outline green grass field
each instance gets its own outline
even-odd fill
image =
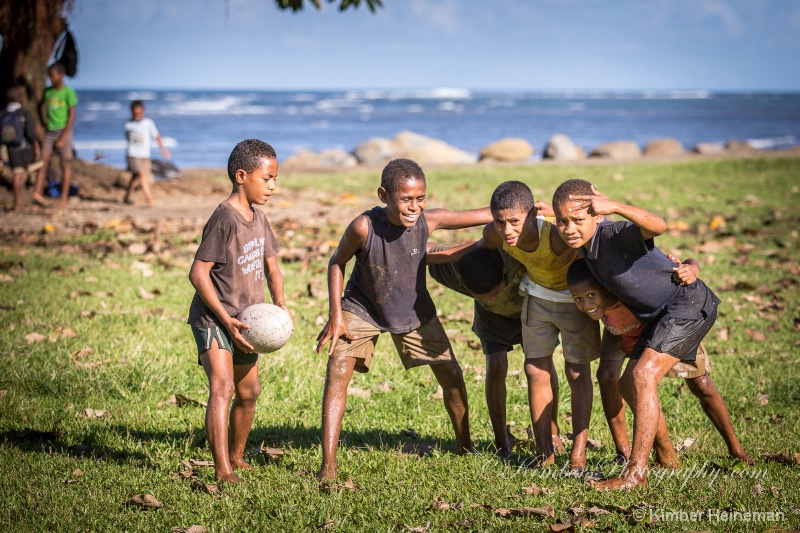
[[[213,495],[192,486],[197,480],[213,484],[213,468],[191,465],[185,479],[183,461],[212,459],[204,438],[204,408],[189,400],[204,401],[209,391],[185,320],[193,291],[187,279],[192,247],[185,232],[158,236],[169,255],[133,257],[104,244],[124,238],[145,241],[154,235],[132,229],[121,237],[111,228],[80,238],[0,245],[0,466],[0,531],[168,531],[200,524],[212,531],[440,531],[451,530],[554,531],[571,522],[576,531],[612,531],[647,527],[651,530],[761,531],[800,528],[799,451],[800,275],[800,160],[771,158],[697,162],[570,166],[480,167],[428,171],[429,207],[467,208],[485,205],[495,185],[507,179],[523,180],[545,201],[560,182],[573,176],[590,180],[606,195],[644,207],[664,216],[672,229],[656,241],[661,249],[701,261],[701,276],[722,298],[718,322],[707,339],[715,383],[725,400],[744,447],[759,463],[751,468],[727,460],[723,442],[681,380],[664,380],[659,393],[674,443],[697,439],[681,456],[681,470],[651,472],[651,487],[623,493],[597,493],[581,481],[562,477],[568,459],[559,455],[556,468],[532,469],[495,459],[483,385],[485,363],[470,329],[472,301],[429,283],[465,373],[469,397],[472,434],[480,455],[456,457],[450,424],[428,368],[404,372],[388,338],[381,338],[370,374],[354,376],[341,436],[339,485],[322,487],[307,473],[319,467],[321,399],[326,360],[313,351],[314,340],[327,313],[324,255],[312,251],[341,233],[348,220],[335,227],[314,228],[314,220],[298,220],[291,233],[278,224],[278,239],[284,247],[311,248],[308,259],[281,264],[297,331],[286,348],[260,358],[262,389],[249,446],[256,471],[243,473],[249,483]],[[281,188],[329,188],[331,203],[343,192],[374,199],[377,176],[364,174],[281,177]],[[508,384],[508,417],[516,437],[524,438],[529,419],[520,349],[511,354]],[[607,471],[614,452],[596,389],[589,437],[603,444],[587,453],[590,466]],[[569,431],[569,391],[561,372],[561,431]],[[447,243],[474,239],[476,231],[433,233],[432,240]],[[150,494],[164,506],[148,510],[125,504],[137,494]],[[411,449],[428,444],[435,448],[422,458]],[[696,522],[689,512],[712,512]],[[282,448],[284,454],[263,454],[267,448]],[[768,454],[787,454],[781,463]]]

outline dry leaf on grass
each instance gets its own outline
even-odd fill
[[[372,387],[372,392],[379,394],[387,393],[392,392],[395,388],[391,382],[388,381],[384,381],[377,384]]]
[[[138,290],[140,297],[144,299],[153,299],[157,296],[162,293],[157,289],[155,289],[151,292],[145,289],[143,286],[139,285]]]
[[[317,529],[324,530],[326,530],[334,527],[335,525],[334,521],[330,519],[326,519],[323,523],[318,526]]]
[[[464,506],[462,501],[454,503],[448,502],[437,497],[435,497],[432,505],[428,506],[425,510],[436,510],[440,511],[455,510],[463,510]]]
[[[360,387],[349,386],[347,389],[347,395],[353,397],[358,397],[367,398],[371,397],[372,392],[368,389],[358,388]]]
[[[175,479],[191,479],[198,478],[200,474],[199,470],[184,470],[179,472],[173,473],[172,476]]]
[[[193,399],[186,396],[180,393],[175,393],[165,402],[169,405],[174,405],[178,407],[190,406],[203,407],[207,407],[207,402]]]
[[[765,454],[765,461],[770,462],[775,462],[787,465],[795,465],[800,464],[800,453],[791,454],[787,453],[772,454],[768,453],[769,454]]]
[[[170,533],[208,533],[208,528],[204,526],[200,525],[192,525],[187,528],[179,527],[175,527],[170,530]]]
[[[286,454],[285,450],[278,448],[264,447],[264,443],[263,440],[259,447],[253,452],[257,455],[264,455],[273,458]]]
[[[149,494],[137,494],[123,504],[129,507],[135,507],[143,510],[147,510],[155,508],[162,508],[164,505],[153,496]]]
[[[6,283],[7,282],[11,282],[15,279],[13,277],[7,274],[0,274],[0,282]]]
[[[54,342],[60,339],[65,338],[74,338],[78,336],[77,332],[67,327],[62,326],[58,326],[50,333],[49,338],[49,342]]]
[[[515,508],[497,508],[494,510],[495,514],[505,518],[536,516],[543,517],[554,517],[555,514],[553,505],[548,504],[547,506],[538,508],[525,507]]]
[[[83,471],[79,469],[75,469],[72,473],[72,476],[75,477],[80,477],[84,475],[84,473]]]
[[[40,342],[44,340],[45,336],[41,334],[36,332],[33,332],[26,335],[25,338],[28,344],[31,344]]]
[[[434,393],[433,392],[430,396],[431,399],[435,399],[438,400],[443,399],[443,388],[440,386],[438,386]]]
[[[770,396],[769,394],[761,393],[759,393],[756,398],[759,404],[759,405],[763,406],[767,405],[769,400]]]
[[[334,491],[339,492],[343,490],[358,491],[359,489],[353,482],[351,478],[348,478],[346,482],[342,484],[325,480],[319,482],[319,490],[326,492],[332,492]]]
[[[407,525],[409,524],[403,524],[406,529],[406,530],[414,533],[428,533],[429,531],[430,522],[429,522],[424,526],[418,526],[414,527]]]
[[[568,524],[558,523],[556,524],[551,524],[547,527],[549,532],[562,532],[573,533],[576,531],[573,524]]]
[[[534,483],[533,482],[530,486],[524,487],[523,486],[523,491],[527,494],[538,495],[542,493],[542,489],[538,484]]]
[[[207,484],[201,480],[197,479],[190,484],[192,489],[197,491],[204,492],[211,495],[219,495],[221,492],[218,486],[214,484]]]
[[[104,409],[99,409],[85,408],[82,413],[85,417],[89,419],[104,418],[110,415],[109,411]]]
[[[677,452],[680,452],[685,450],[692,446],[695,442],[696,442],[697,438],[695,438],[689,437],[691,438],[686,438],[678,444],[675,448]]]
[[[433,444],[425,442],[412,442],[403,444],[402,453],[408,455],[416,455],[420,457],[424,457],[432,454],[436,448]]]
[[[766,340],[766,336],[763,332],[750,328],[746,328],[746,334],[752,341],[757,342],[763,342]]]
[[[84,311],[80,312],[79,317],[82,318],[93,318],[97,315],[96,311],[90,310],[88,311]]]

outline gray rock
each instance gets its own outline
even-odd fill
[[[544,151],[543,158],[561,161],[571,161],[585,158],[585,154],[581,148],[577,147],[569,137],[563,134],[556,134],[550,138]]]
[[[753,154],[760,153],[758,149],[752,146],[745,141],[735,140],[730,140],[726,142],[725,147],[726,152],[734,154]]]
[[[520,138],[504,138],[482,148],[480,152],[480,160],[482,161],[487,159],[505,162],[518,163],[527,162],[532,156],[534,151],[532,146],[527,140]]]
[[[670,138],[654,139],[646,144],[643,152],[646,157],[662,157],[679,156],[685,154],[685,150],[682,144],[678,140]]]
[[[725,148],[721,144],[715,143],[705,142],[707,143],[699,143],[693,148],[693,152],[702,155],[719,155],[725,153]]]
[[[641,149],[634,141],[614,141],[599,146],[593,149],[591,153],[591,157],[599,157],[613,159],[635,159],[641,157]]]
[[[330,149],[319,153],[306,150],[302,150],[289,157],[281,163],[281,169],[287,171],[335,170],[342,168],[351,168],[357,165],[357,159],[352,155],[342,150]]]
[[[357,147],[354,152],[356,158],[360,164],[372,166],[382,166],[392,159],[396,158],[396,148],[393,141],[385,138],[375,137],[364,142]]]

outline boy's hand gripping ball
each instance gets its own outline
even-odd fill
[[[240,330],[245,339],[252,345],[257,353],[267,353],[275,351],[284,346],[292,335],[292,322],[290,317],[284,309],[272,304],[262,303],[249,306],[238,316],[238,320],[250,326],[250,329],[244,329]]]

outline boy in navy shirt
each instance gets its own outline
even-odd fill
[[[619,476],[596,484],[599,490],[624,490],[640,485],[647,486],[647,461],[655,439],[668,439],[666,424],[659,418],[660,408],[657,387],[659,382],[677,362],[695,360],[700,343],[714,324],[720,299],[699,279],[687,286],[673,280],[674,263],[654,245],[653,239],[667,229],[663,219],[643,209],[613,201],[597,191],[593,185],[584,180],[573,179],[562,183],[554,193],[553,204],[559,233],[570,248],[577,249],[598,281],[621,301],[645,327],[630,354],[630,360],[621,379],[621,388],[633,388],[635,392],[633,444],[629,461]],[[603,221],[603,215],[620,215],[628,220],[613,222]]]

